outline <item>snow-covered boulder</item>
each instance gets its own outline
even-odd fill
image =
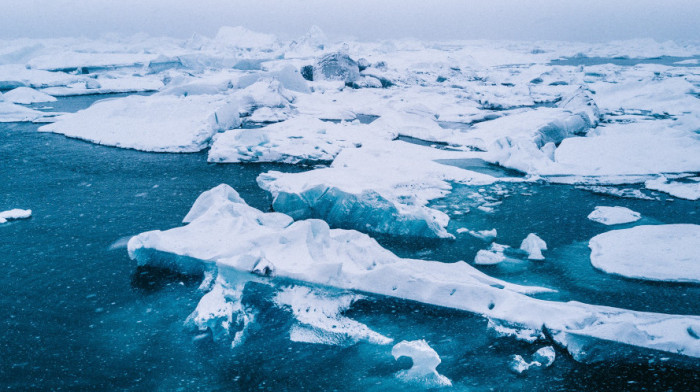
[[[600,223],[607,225],[614,225],[634,222],[641,219],[641,215],[637,212],[631,210],[625,207],[615,206],[616,207],[602,206],[596,206],[593,212],[588,215],[588,219]]]
[[[700,225],[686,224],[669,224],[667,225],[646,225],[625,229],[610,231],[593,237],[588,244],[591,249],[591,262],[594,267],[606,272],[630,278],[659,281],[690,282],[700,283],[700,230]]]
[[[514,285],[488,276],[463,262],[448,263],[400,258],[380,246],[376,241],[359,232],[329,228],[325,222],[314,219],[294,222],[287,214],[265,213],[246,205],[230,187],[222,185],[198,197],[188,218],[190,224],[165,231],[151,231],[132,237],[128,244],[129,255],[140,265],[153,265],[185,272],[208,270],[218,272],[218,278],[232,285],[244,284],[247,279],[268,282],[270,278],[289,279],[312,286],[321,285],[328,289],[351,290],[367,294],[384,295],[477,313],[511,326],[541,332],[545,329],[556,342],[564,347],[579,361],[595,360],[588,355],[613,342],[700,358],[700,345],[695,331],[700,331],[700,317],[639,312],[573,302],[559,302],[540,300],[524,295],[547,291],[543,288]],[[219,311],[211,313],[221,320]]]
[[[425,340],[418,340],[414,341],[403,341],[395,345],[392,349],[392,354],[396,360],[401,357],[408,357],[412,359],[413,363],[412,368],[401,371],[397,374],[397,377],[408,382],[417,383],[429,387],[451,386],[452,384],[448,378],[438,373],[436,369],[441,362],[439,355],[428,344]]]
[[[88,108],[75,113],[62,116],[54,123],[39,128],[40,131],[58,133],[100,144],[146,151],[165,152],[192,152],[199,151],[209,146],[212,136],[218,132],[236,127],[240,123],[238,105],[236,101],[224,96],[199,95],[195,96],[179,97],[168,95],[155,95],[153,96],[136,96],[98,101]]]

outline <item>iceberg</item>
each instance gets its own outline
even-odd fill
[[[418,383],[428,387],[434,387],[451,386],[452,384],[448,378],[438,373],[436,369],[441,362],[439,355],[428,344],[425,340],[418,340],[414,341],[403,341],[395,345],[392,349],[392,354],[396,360],[404,356],[412,359],[414,365],[409,369],[400,371],[397,375],[398,378],[409,382]]]
[[[407,236],[437,238],[453,238],[446,230],[449,218],[445,213],[426,206],[429,201],[444,196],[452,188],[448,181],[476,185],[490,184],[496,181],[494,177],[434,162],[440,159],[462,158],[465,153],[439,150],[398,141],[377,141],[364,144],[359,148],[344,149],[338,154],[330,167],[301,173],[290,174],[271,171],[258,176],[258,184],[273,195],[273,209],[288,214],[295,219],[319,218],[324,220],[332,226],[370,232]]]
[[[368,236],[353,230],[331,229],[325,222],[313,219],[297,221],[281,213],[264,213],[247,205],[230,186],[221,185],[199,196],[186,218],[187,225],[164,231],[150,231],[131,238],[128,244],[129,256],[139,264],[169,268],[185,273],[209,270],[231,284],[241,284],[244,280],[281,281],[340,290],[394,297],[476,313],[521,328],[543,331],[580,361],[601,359],[588,356],[596,351],[590,347],[613,342],[685,356],[700,358],[700,344],[694,331],[700,331],[700,317],[640,312],[575,302],[559,302],[536,299],[525,295],[550,291],[549,289],[516,285],[487,276],[464,262],[444,263],[434,261],[403,259],[386,250]]]
[[[237,101],[225,96],[215,95],[207,96],[203,95],[180,97],[165,95],[136,96],[98,101],[88,108],[75,113],[62,116],[55,122],[41,127],[39,131],[56,133],[105,145],[155,152],[196,152],[208,147],[212,138],[217,132],[233,128],[240,124]]]
[[[593,266],[605,272],[629,278],[657,281],[684,282],[700,283],[700,256],[697,251],[700,247],[700,225],[688,224],[667,224],[665,225],[644,225],[631,228],[610,231],[593,237],[588,243],[591,250],[591,262]]]
[[[637,212],[631,210],[625,207],[615,206],[616,207],[600,206],[596,206],[593,212],[588,215],[588,219],[600,223],[607,225],[614,225],[634,222],[641,219],[641,215]]]

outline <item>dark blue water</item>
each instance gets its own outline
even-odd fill
[[[115,241],[142,231],[178,226],[198,194],[224,181],[237,189],[250,205],[268,211],[271,199],[254,184],[258,173],[269,170],[295,171],[301,168],[282,165],[207,165],[205,154],[154,154],[94,145],[52,134],[38,133],[34,124],[1,124],[0,133],[0,208],[31,208],[34,217],[0,226],[0,388],[12,390],[354,390],[403,390],[420,388],[401,383],[392,375],[411,364],[406,360],[394,361],[390,354],[391,347],[361,343],[346,348],[290,342],[287,336],[292,316],[270,303],[273,287],[250,283],[246,288],[243,301],[259,310],[249,341],[235,349],[200,337],[182,325],[201,297],[198,279],[162,271],[136,268],[123,247],[110,247]],[[435,202],[454,217],[449,230],[464,226],[474,229],[498,228],[500,243],[515,245],[533,230],[550,244],[546,262],[491,267],[487,273],[524,283],[545,285],[563,290],[557,297],[643,309],[698,314],[698,288],[690,285],[654,284],[613,278],[591,269],[584,241],[607,228],[584,219],[594,205],[625,205],[642,213],[649,222],[698,222],[697,206],[689,201],[653,202],[611,198],[563,186],[515,186],[492,216],[473,209],[465,215],[454,214],[470,206],[467,187],[457,189],[449,198]],[[480,316],[388,298],[367,298],[349,309],[348,315],[397,340],[426,339],[444,360],[438,370],[452,380],[457,390],[691,390],[700,380],[695,363],[677,364],[658,362],[641,352],[638,361],[583,365],[574,362],[561,350],[553,367],[519,376],[508,371],[507,362],[511,354],[529,355],[541,346],[493,336]],[[403,241],[393,238],[380,238],[381,242],[402,255],[450,261],[472,259],[475,252],[487,244],[462,233],[456,241]],[[75,97],[52,104],[57,110],[78,110],[98,97]]]

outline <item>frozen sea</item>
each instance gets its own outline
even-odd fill
[[[177,227],[197,196],[220,183],[230,184],[253,207],[269,212],[272,198],[255,183],[258,174],[271,170],[296,173],[302,167],[279,164],[207,164],[206,153],[159,154],[101,146],[50,133],[37,133],[37,123],[0,123],[0,204],[32,209],[32,219],[0,225],[0,310],[0,387],[12,390],[377,390],[421,389],[421,385],[407,385],[396,378],[395,373],[412,365],[406,357],[395,362],[388,346],[359,343],[346,347],[293,342],[287,336],[293,317],[272,304],[270,287],[250,282],[244,290],[243,302],[254,304],[259,311],[254,327],[245,343],[233,349],[213,341],[209,335],[187,329],[183,323],[201,297],[199,279],[152,268],[137,268],[125,250],[127,238],[144,231]],[[540,296],[552,300],[572,300],[642,311],[700,315],[700,287],[690,284],[650,282],[619,278],[592,268],[587,240],[610,229],[586,217],[598,205],[624,206],[642,214],[641,224],[700,223],[700,205],[634,186],[622,187],[637,190],[656,200],[623,198],[573,186],[532,183],[513,183],[478,187],[456,186],[452,193],[430,205],[451,215],[450,232],[464,226],[476,230],[498,229],[496,242],[517,247],[523,238],[533,232],[548,242],[545,262],[512,261],[479,268],[487,274],[515,283],[554,287],[560,292]],[[369,297],[354,304],[346,314],[381,333],[407,340],[426,339],[443,360],[437,370],[452,381],[454,390],[694,390],[700,382],[700,363],[694,358],[678,358],[612,344],[605,350],[609,360],[591,365],[576,362],[560,349],[552,367],[519,375],[509,370],[508,362],[513,354],[529,356],[539,347],[489,332],[485,317],[396,299]],[[401,240],[388,236],[376,236],[381,244],[403,257],[443,261],[472,260],[477,251],[486,247],[485,241],[465,233],[453,240]],[[58,111],[76,111],[105,96],[63,97],[54,103],[34,106],[51,106]],[[499,194],[494,213],[484,212],[466,200],[481,187],[488,195]],[[498,169],[483,166],[490,174]]]

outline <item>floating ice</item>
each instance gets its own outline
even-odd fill
[[[15,209],[0,212],[0,224],[5,223],[9,220],[21,219],[25,219],[30,218],[32,214],[32,210]]]
[[[5,122],[27,122],[36,120],[41,118],[45,115],[42,112],[19,105],[9,102],[0,101],[0,123]]]
[[[547,246],[546,242],[539,237],[535,233],[531,233],[521,242],[520,249],[528,253],[528,259],[535,260],[543,260],[542,250],[547,250]]]
[[[690,200],[696,200],[700,199],[700,177],[689,178],[687,182],[670,181],[663,177],[659,177],[661,178],[645,181],[645,188],[667,193],[675,197]]]
[[[28,87],[19,87],[5,93],[2,97],[3,101],[10,102],[21,104],[30,104],[40,102],[52,102],[56,101],[56,98],[47,94],[40,92]]]
[[[556,358],[556,354],[553,347],[547,346],[538,350],[533,354],[531,363],[526,361],[521,355],[514,355],[511,359],[510,366],[513,371],[518,373],[522,373],[532,368],[545,368],[551,366]]]
[[[637,226],[632,228],[610,231],[593,237],[588,244],[591,249],[591,262],[593,266],[606,272],[630,278],[660,281],[691,282],[700,283],[700,255],[697,251],[700,247],[700,225],[686,224],[668,224],[670,225]]]
[[[199,197],[186,219],[190,224],[165,231],[151,231],[133,237],[128,244],[129,255],[141,265],[152,265],[188,272],[217,268],[222,280],[222,269],[239,271],[231,285],[237,285],[246,280],[291,279],[301,283],[343,290],[354,290],[368,294],[384,295],[473,312],[518,328],[544,331],[580,361],[601,360],[596,354],[605,345],[614,342],[700,358],[700,343],[693,331],[700,330],[700,317],[639,312],[573,302],[562,303],[531,298],[523,294],[542,292],[547,289],[514,285],[488,276],[463,262],[451,263],[403,259],[384,249],[368,236],[352,230],[330,229],[325,222],[315,219],[292,222],[291,217],[278,213],[264,213],[245,204],[233,189],[222,184]],[[693,232],[681,240],[698,240],[698,226],[690,225]],[[668,230],[678,238],[682,230]],[[693,245],[680,253],[698,247]]]
[[[351,83],[360,79],[360,74],[359,67],[356,61],[350,58],[347,54],[340,52],[326,54],[319,59],[314,66],[313,71],[313,80],[335,80],[347,83]]]
[[[164,95],[136,96],[98,101],[87,109],[60,117],[57,122],[40,127],[40,131],[57,133],[106,145],[147,151],[166,152],[193,152],[201,150],[208,146],[213,135],[217,132],[235,127],[239,124],[238,104],[227,97],[200,95],[184,97]]]
[[[600,223],[607,225],[614,225],[634,222],[641,219],[641,215],[637,212],[631,210],[625,207],[621,207],[617,206],[613,207],[601,206],[596,206],[594,211],[588,215],[588,219]]]
[[[418,340],[414,341],[403,341],[395,345],[392,349],[392,354],[396,360],[401,357],[410,357],[414,363],[410,369],[400,371],[397,375],[398,378],[410,382],[418,383],[430,387],[451,386],[452,384],[448,378],[438,373],[436,369],[441,362],[439,355],[431,348],[425,340]]]
[[[499,251],[490,249],[488,250],[479,250],[475,256],[474,263],[478,265],[490,265],[497,264],[503,262],[506,258],[502,251]]]
[[[462,157],[464,153],[439,150],[397,141],[377,141],[364,144],[361,148],[344,149],[338,154],[330,168],[319,169],[302,173],[291,174],[272,172],[261,174],[258,178],[258,184],[273,194],[273,208],[277,211],[286,213],[296,219],[319,218],[328,222],[331,226],[373,232],[408,236],[449,238],[453,236],[445,230],[450,218],[444,213],[426,206],[429,200],[444,196],[450,189],[449,181],[478,185],[492,183],[496,179],[490,176],[438,163],[434,160]]]
[[[293,286],[284,288],[275,295],[274,302],[279,306],[291,310],[297,322],[290,330],[290,340],[298,342],[317,343],[343,346],[353,344],[361,340],[365,340],[375,344],[390,344],[393,340],[370,329],[365,325],[342,315],[343,311],[347,310],[353,303],[362,297],[356,294],[327,292],[302,286]]]

